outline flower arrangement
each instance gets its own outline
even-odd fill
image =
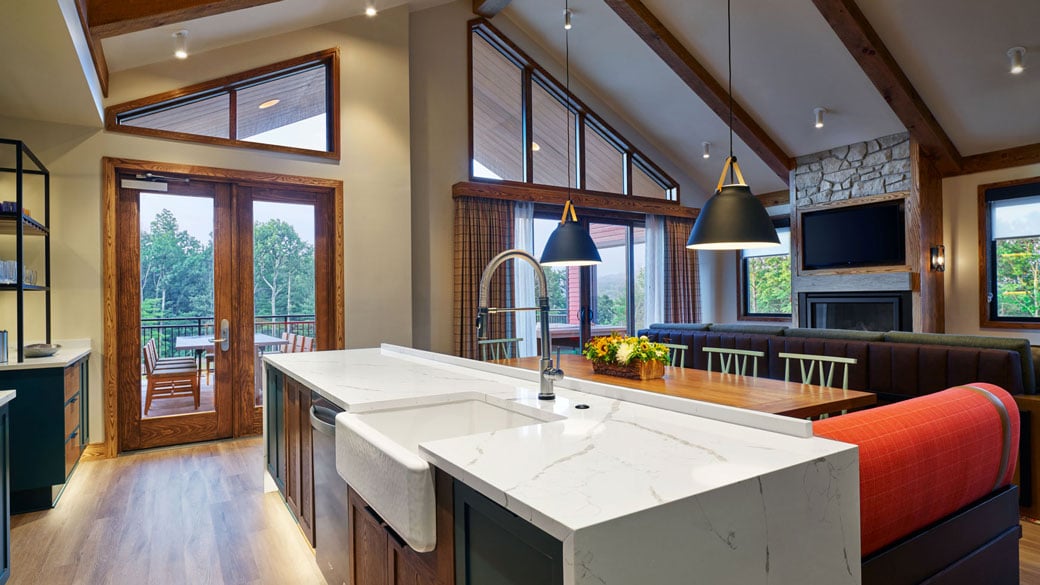
[[[615,333],[609,336],[593,338],[586,343],[583,355],[593,363],[593,368],[596,373],[643,379],[659,378],[663,376],[664,366],[670,364],[670,351],[663,344],[652,342],[645,336],[637,337],[628,337]]]
[[[613,362],[623,365],[629,364],[633,359],[639,361],[658,361],[665,365],[669,364],[670,360],[669,349],[662,344],[649,341],[648,336],[634,337],[626,337],[614,332],[611,336],[595,337],[589,340],[586,344],[584,350],[585,357],[593,361],[600,361]]]

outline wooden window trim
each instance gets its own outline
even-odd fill
[[[979,328],[1024,329],[1040,330],[1040,319],[1002,318],[995,318],[991,316],[988,298],[991,288],[990,264],[992,259],[990,255],[991,229],[989,218],[989,209],[987,201],[987,191],[1023,185],[1036,184],[1040,191],[1040,176],[1029,178],[993,183],[978,185],[978,223],[979,243],[978,252],[979,274]]]
[[[340,136],[339,51],[337,47],[283,61],[162,93],[110,106],[105,111],[105,128],[109,131],[212,145],[295,154],[337,160],[341,158]],[[174,106],[178,100],[216,95],[227,92],[233,95],[235,90],[284,74],[320,63],[324,64],[326,69],[326,101],[328,105],[326,113],[330,118],[327,140],[330,150],[324,151],[184,133],[123,125],[118,122],[118,117],[132,111]],[[230,124],[229,128],[233,136],[236,123],[235,100],[231,99],[229,107]]]
[[[747,303],[746,278],[744,272],[744,258],[740,250],[735,252],[736,260],[737,284],[737,297],[738,309],[737,320],[742,321],[780,322],[791,323],[793,313],[774,314],[752,313],[747,312]],[[789,218],[780,217],[773,219],[774,228],[786,228],[791,230],[791,222]],[[792,297],[791,302],[793,311],[794,301]],[[793,249],[788,253],[793,256]],[[793,295],[793,281],[791,294]]]
[[[543,68],[486,19],[479,18],[469,21],[468,34],[469,130],[469,177],[471,181],[482,180],[473,175],[474,135],[473,106],[473,33],[477,34],[525,72],[523,79],[525,96],[522,117],[524,127],[528,129],[531,116],[530,83],[537,82],[566,108],[569,103],[577,122],[587,122],[622,153],[624,158],[624,194],[610,193],[612,197],[631,197],[631,166],[637,159],[646,174],[660,184],[663,190],[674,198],[660,200],[670,204],[681,205],[680,185],[643,153],[626,140],[604,120],[598,116],[572,92],[568,101],[566,87]],[[577,185],[585,186],[585,168],[581,163],[584,156],[584,144],[580,136],[585,126],[577,125],[579,145]],[[526,160],[531,159],[530,136],[526,136],[527,141],[524,145]],[[530,182],[531,170],[529,166],[524,172]]]
[[[455,183],[452,187],[453,198],[471,197],[563,205],[570,198],[578,210],[579,217],[585,213],[584,209],[610,210],[696,219],[699,209],[680,206],[671,201],[634,196],[621,196],[616,194],[506,181],[499,181],[479,178],[472,181]]]

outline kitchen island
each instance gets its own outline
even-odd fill
[[[285,376],[351,413],[439,404],[452,394],[512,402],[546,413],[546,422],[419,443],[421,456],[465,491],[470,490],[559,545],[559,574],[565,584],[689,583],[860,583],[857,449],[853,446],[811,436],[810,422],[568,378],[556,384],[557,400],[539,402],[536,372],[386,345],[378,349],[265,355],[268,372]],[[456,508],[454,543],[458,583],[482,584],[468,579],[467,549],[472,543]],[[337,418],[337,452],[339,444],[340,414]]]

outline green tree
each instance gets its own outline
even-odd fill
[[[256,222],[254,229],[254,299],[256,312],[267,311],[273,315],[284,313],[289,314],[314,313],[314,247],[303,241],[293,226],[280,219],[273,219],[265,222]]]
[[[186,231],[181,230],[173,213],[164,208],[141,235],[140,251],[142,316],[147,313],[149,318],[179,317],[211,314],[213,290],[212,267],[212,243],[204,245]]]
[[[997,264],[996,269],[998,316],[1005,317],[1040,317],[1040,237],[997,240],[996,245]]]
[[[746,266],[748,301],[747,313],[759,314],[789,314],[791,310],[791,287],[790,254],[767,256],[754,256],[745,258]]]
[[[557,311],[561,310],[566,313],[568,306],[568,269],[564,267],[550,267],[546,266],[544,270],[546,278],[550,304],[551,309]]]

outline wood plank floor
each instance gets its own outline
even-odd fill
[[[108,460],[81,462],[56,509],[12,517],[12,574],[9,584],[158,585],[187,583],[221,585],[324,585],[312,552],[277,493],[263,493],[263,449],[260,437],[136,453]]]
[[[12,517],[12,575],[9,585],[127,585],[158,585],[190,583],[220,585],[324,585],[312,552],[277,493],[263,493],[263,445],[260,437],[136,453],[109,460],[81,462],[57,509]],[[1040,585],[1040,525],[1023,520],[1023,537],[1019,544],[1021,585]]]

